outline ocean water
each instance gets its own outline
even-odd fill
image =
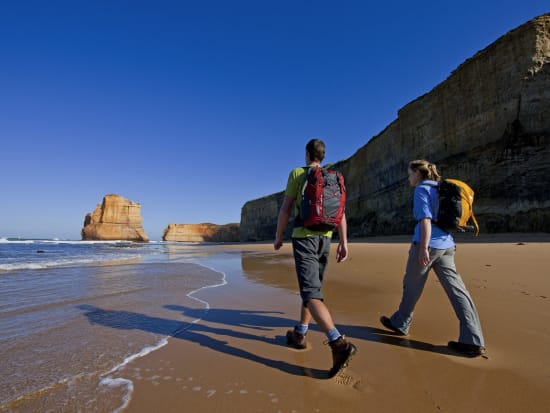
[[[132,396],[133,382],[117,376],[117,371],[131,361],[165,345],[169,337],[189,327],[201,318],[191,319],[172,309],[184,307],[207,311],[210,304],[193,296],[194,292],[204,289],[225,285],[225,274],[213,268],[207,256],[215,254],[215,249],[196,244],[153,242],[149,243],[64,241],[54,240],[11,240],[0,238],[0,412],[117,412],[123,410]],[[135,314],[148,314],[146,319]]]

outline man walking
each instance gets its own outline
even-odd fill
[[[297,349],[306,349],[306,335],[312,318],[325,334],[332,352],[333,364],[329,372],[329,377],[333,377],[345,367],[357,350],[355,346],[344,338],[336,328],[328,308],[325,304],[322,292],[323,281],[328,262],[332,235],[332,231],[315,231],[304,227],[300,219],[296,219],[292,233],[292,242],[295,265],[302,304],[300,314],[300,321],[293,330],[287,331],[287,344]],[[307,168],[300,167],[292,170],[289,175],[285,192],[285,196],[279,212],[276,235],[274,246],[275,250],[279,250],[283,244],[283,235],[295,206],[300,210],[303,188],[309,168],[320,167],[325,155],[325,143],[318,139],[312,139],[306,144],[305,159]],[[338,263],[344,261],[348,256],[346,216],[345,212],[338,226],[339,238],[336,259]]]

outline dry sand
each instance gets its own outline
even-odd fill
[[[325,373],[332,363],[329,348],[323,344],[324,336],[313,326],[308,334],[309,348],[301,352],[285,347],[284,333],[295,324],[300,302],[297,292],[290,243],[275,253],[271,244],[249,244],[213,247],[241,256],[241,268],[228,268],[226,272],[228,284],[220,288],[202,290],[195,296],[210,303],[211,309],[202,320],[161,349],[129,364],[123,373],[134,382],[134,391],[127,412],[497,412],[550,412],[550,272],[548,268],[550,253],[550,235],[513,234],[458,241],[457,266],[478,308],[488,350],[488,358],[468,359],[449,352],[445,343],[458,338],[458,321],[436,277],[432,273],[417,307],[410,335],[404,338],[392,335],[379,324],[379,316],[391,314],[399,303],[402,277],[411,237],[371,239],[350,243],[350,258],[341,264],[331,261],[325,286],[326,301],[340,330],[358,346],[358,352],[344,373],[328,380]]]

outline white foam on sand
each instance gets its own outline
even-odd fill
[[[105,377],[100,381],[100,385],[105,385],[110,387],[114,387],[125,386],[127,391],[123,397],[122,404],[113,411],[113,413],[117,413],[123,411],[128,405],[131,399],[131,396],[133,392],[134,387],[132,381],[127,379],[122,378],[118,378],[114,379],[109,377]]]
[[[137,353],[127,357],[119,364],[106,373],[102,375],[103,377],[100,381],[100,385],[104,385],[113,387],[126,386],[126,393],[123,398],[122,404],[113,411],[113,413],[117,413],[125,409],[131,401],[131,397],[134,389],[133,381],[125,378],[115,378],[111,377],[112,374],[120,370],[126,366],[131,362],[147,355],[165,346],[168,342],[168,337],[164,337],[155,345],[146,347]],[[206,310],[205,315],[210,308],[210,304],[206,301],[193,296],[195,294],[206,289],[221,287],[227,284],[226,274],[215,269],[201,264],[197,264],[203,267],[209,269],[222,275],[222,279],[220,283],[201,287],[188,293],[186,296],[204,305]],[[175,334],[188,329],[202,319],[202,317],[192,321],[175,333]]]
[[[193,296],[195,294],[205,289],[215,288],[223,286],[227,284],[226,275],[224,272],[221,272],[211,267],[201,264],[197,264],[203,267],[219,273],[222,275],[222,279],[220,283],[199,288],[188,293],[186,296],[205,305],[206,310],[210,310],[210,304],[206,301]],[[190,323],[194,324],[203,318],[198,318]],[[186,329],[190,327],[188,326]]]

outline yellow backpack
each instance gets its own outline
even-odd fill
[[[464,182],[456,179],[444,179],[438,183],[437,190],[438,188],[439,209],[436,215],[437,217],[434,223],[447,232],[459,232],[474,231],[476,236],[479,234],[479,227],[473,211],[474,192],[470,186]],[[471,219],[473,225],[469,224]]]

